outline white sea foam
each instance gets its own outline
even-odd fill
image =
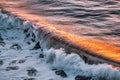
[[[76,54],[75,53],[67,54],[63,48],[58,49],[50,48],[52,49],[41,48],[36,50],[32,50],[32,49],[39,40],[38,35],[39,34],[36,30],[32,28],[33,24],[28,21],[25,21],[21,20],[17,17],[5,14],[0,13],[0,34],[3,39],[4,44],[5,42],[4,46],[0,45],[0,60],[4,61],[3,62],[3,65],[0,65],[0,80],[23,80],[27,78],[34,78],[37,80],[51,80],[49,79],[58,80],[74,80],[75,76],[79,75],[91,77],[93,78],[90,80],[120,80],[120,71],[112,68],[107,64],[90,65],[86,63]],[[64,70],[65,72],[68,76],[67,78],[63,78],[55,74],[55,70]],[[33,76],[29,76],[27,73],[27,70],[31,68],[35,68],[37,70],[37,74]],[[14,44],[17,44],[22,48],[17,50],[10,47]],[[14,67],[16,66],[19,68],[16,70],[8,70],[7,72],[7,67]],[[35,42],[32,42],[31,39],[33,39],[33,33],[35,36]],[[44,58],[39,58],[39,54],[43,54],[44,56]],[[23,60],[23,63],[20,63],[21,60]],[[24,30],[27,30],[25,33]],[[29,45],[28,43],[29,41]]]

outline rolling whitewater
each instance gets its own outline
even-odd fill
[[[29,0],[1,0],[0,5],[1,6],[0,13],[0,80],[120,80],[120,71],[119,67],[114,67],[114,65],[119,66],[120,59],[119,55],[120,51],[120,19],[119,21],[120,15],[120,1],[116,0],[33,0],[35,1]],[[86,57],[83,55],[87,53],[92,54],[92,57],[88,55]],[[97,59],[93,54],[98,55]],[[116,64],[113,63],[116,62]],[[78,50],[75,49],[80,49]]]

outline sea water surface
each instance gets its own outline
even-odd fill
[[[42,49],[34,50],[30,50],[34,47],[38,40],[36,36],[35,41],[36,42],[32,42],[31,39],[33,39],[32,34],[35,34],[35,37],[37,32],[32,29],[27,21],[23,21],[23,25],[20,25],[19,21],[17,17],[6,15],[8,14],[0,13],[1,16],[0,21],[0,38],[4,40],[0,46],[0,59],[2,64],[0,64],[0,79],[5,80],[22,80],[33,79],[40,80],[38,79],[47,80],[74,80],[77,75],[83,75],[81,76],[91,77],[91,80],[119,80],[120,78],[120,71],[115,68],[111,67],[111,65],[105,64],[101,64],[95,65],[97,64],[90,65],[86,63],[77,55],[73,53],[69,55],[65,53],[63,49],[54,49],[46,50],[42,51]],[[29,14],[37,15],[45,19],[47,23],[54,25],[57,29],[61,29],[67,32],[90,39],[97,39],[111,44],[116,47],[120,48],[120,1],[118,0],[1,0],[0,4],[5,7],[12,8],[20,9],[28,13]],[[60,76],[55,74],[56,70],[61,70],[61,69],[65,71],[65,73],[69,76],[66,78],[64,78]],[[35,75],[30,76],[28,71],[32,69],[36,70],[35,71]],[[45,56],[44,58],[40,58],[40,54],[46,55]],[[28,28],[28,32],[26,33],[22,32]],[[12,26],[8,23],[10,23],[15,26]],[[21,29],[21,26],[25,26],[23,27]],[[28,35],[29,33],[29,37],[27,37]]]
[[[10,5],[10,7],[15,7],[20,8],[24,10],[30,14],[33,14],[41,16],[45,18],[47,22],[52,23],[50,24],[56,25],[57,28],[61,29],[76,35],[83,36],[89,39],[90,38],[98,39],[104,41],[108,43],[112,43],[115,46],[120,47],[120,1],[118,0],[7,0],[9,1],[4,3]]]
[[[56,25],[56,27],[71,33],[74,34],[87,37],[88,38],[93,38],[108,42],[109,43],[111,43],[118,47],[120,47],[120,1],[118,0],[7,0],[1,0],[6,2],[3,3],[9,5],[9,7],[15,7],[23,9],[30,14],[40,15],[46,19],[47,19],[47,22],[49,22],[52,24]]]
[[[49,49],[43,48],[40,43],[42,36],[40,39],[38,30],[32,28],[39,25],[32,24],[32,22],[25,20],[23,20],[20,18],[11,14],[6,13],[6,11],[0,9],[0,80],[81,80],[82,77],[82,80],[120,80],[120,69],[111,65],[106,63],[96,64],[91,64],[85,63],[85,62],[79,55],[74,53],[68,54],[67,54],[63,48],[55,49],[53,48]],[[47,43],[46,41],[43,42]],[[45,35],[40,35],[43,36]],[[61,72],[62,69],[62,74]]]

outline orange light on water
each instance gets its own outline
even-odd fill
[[[104,42],[96,39],[89,39],[89,40],[84,38],[80,36],[75,35],[68,32],[66,32],[56,28],[56,26],[47,22],[43,17],[31,14],[29,14],[23,11],[24,10],[10,8],[8,9],[7,7],[7,10],[10,10],[14,14],[26,19],[31,21],[36,22],[40,25],[49,30],[52,31],[62,37],[66,39],[67,40],[69,40],[74,44],[78,46],[83,46],[81,47],[85,48],[90,51],[94,52],[95,55],[104,57],[105,58],[118,62],[120,62],[120,49],[119,47],[115,47],[115,46],[109,43]]]

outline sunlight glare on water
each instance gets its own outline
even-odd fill
[[[33,14],[42,16],[50,23],[56,25],[56,27],[64,30],[73,34],[80,35],[84,36],[88,38],[93,38],[108,42],[109,43],[111,43],[118,47],[120,46],[120,18],[120,1],[118,0],[18,0],[6,0],[10,2],[5,2],[7,5],[7,3],[11,6],[17,7],[22,9],[26,11],[30,14]],[[20,5],[15,5],[15,3],[18,4]]]
[[[56,32],[60,32],[59,29],[61,29],[64,31],[65,31],[74,35],[74,34],[78,36],[82,36],[88,39],[84,42],[84,40],[83,40],[77,44],[79,44],[90,49],[90,50],[99,51],[97,52],[104,54],[105,52],[107,56],[110,53],[115,52],[115,55],[114,58],[116,58],[115,56],[120,54],[119,53],[120,51],[120,10],[120,1],[118,0],[18,0],[3,0],[4,4],[4,6],[11,8],[18,8],[28,13],[27,15],[28,17],[28,14],[36,15],[41,17],[45,20],[37,20],[43,22],[43,26],[53,26],[58,29]],[[65,37],[68,39],[75,38],[68,35],[67,34],[66,36],[67,32]],[[92,41],[93,38],[93,40],[96,39],[102,41],[104,42],[102,42],[96,41]],[[75,42],[78,40],[74,40],[78,37],[74,37],[76,38],[72,41]],[[111,47],[112,46],[116,46],[117,48],[118,49]],[[37,19],[33,18],[33,19],[29,17],[30,20]],[[56,29],[52,29],[53,27],[51,27],[52,31]],[[110,45],[107,45],[108,42]],[[25,17],[25,13],[23,16]],[[119,58],[119,56],[118,55],[118,60]],[[62,30],[61,32],[62,35]],[[104,44],[105,41],[106,43]],[[2,4],[2,1],[1,2]]]

